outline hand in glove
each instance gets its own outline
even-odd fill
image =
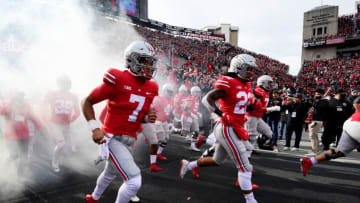
[[[272,112],[279,111],[281,110],[280,106],[274,106],[266,108],[267,113],[268,112]]]

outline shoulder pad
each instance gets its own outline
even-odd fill
[[[103,82],[108,84],[115,85],[116,85],[116,83],[120,78],[121,73],[123,72],[117,69],[111,68],[105,72],[103,78]]]

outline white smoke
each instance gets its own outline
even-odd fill
[[[1,20],[0,25],[0,100],[6,101],[14,90],[24,91],[26,100],[30,102],[36,114],[41,118],[40,112],[46,108],[40,104],[48,91],[56,89],[56,78],[64,73],[70,76],[72,83],[71,92],[75,93],[80,100],[90,93],[92,89],[101,84],[103,73],[110,67],[119,68],[123,67],[123,51],[130,42],[137,39],[141,39],[131,25],[121,23],[95,15],[93,9],[84,7],[79,1],[73,0],[62,1],[28,0],[16,0],[12,1],[2,1],[0,5]],[[60,166],[79,172],[85,171],[91,174],[93,160],[97,157],[98,146],[93,143],[84,118],[82,114],[72,125],[72,134],[81,151],[68,157]],[[0,191],[0,201],[7,198],[3,195],[9,194],[16,196],[15,189],[21,192],[22,186],[26,187],[26,181],[19,185],[13,179],[16,175],[16,165],[13,161],[8,159],[7,141],[0,137],[0,185],[8,185],[7,190]],[[50,162],[54,145],[50,136],[43,130],[44,135],[37,133],[34,144],[35,158],[41,166],[34,168],[50,167]],[[35,170],[26,178],[32,183],[37,182],[36,177],[31,177]],[[97,117],[103,105],[97,105]],[[50,176],[47,180],[51,182],[54,179]],[[66,175],[64,169],[59,175]],[[1,132],[5,124],[0,124]]]

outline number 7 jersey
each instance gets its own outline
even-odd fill
[[[235,78],[227,76],[223,76],[218,79],[215,83],[215,88],[218,89],[224,90],[226,94],[225,97],[219,99],[220,105],[220,110],[225,113],[231,116],[231,117],[235,122],[232,123],[233,127],[240,128],[242,127],[245,121],[245,116],[247,107],[250,103],[253,97],[252,90],[250,82],[244,83]]]
[[[92,91],[90,95],[94,103],[97,103],[107,99],[107,105],[106,107],[107,111],[104,120],[103,131],[116,135],[127,135],[136,137],[136,133],[139,129],[144,116],[146,114],[150,111],[150,106],[155,96],[158,96],[158,86],[156,82],[148,80],[144,81],[134,76],[128,70],[122,71],[115,69],[110,69],[104,74],[103,83]]]

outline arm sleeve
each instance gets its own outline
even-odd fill
[[[116,89],[116,87],[107,83],[104,83],[102,84],[91,91],[90,95],[94,103],[95,104],[107,99],[111,98]]]

